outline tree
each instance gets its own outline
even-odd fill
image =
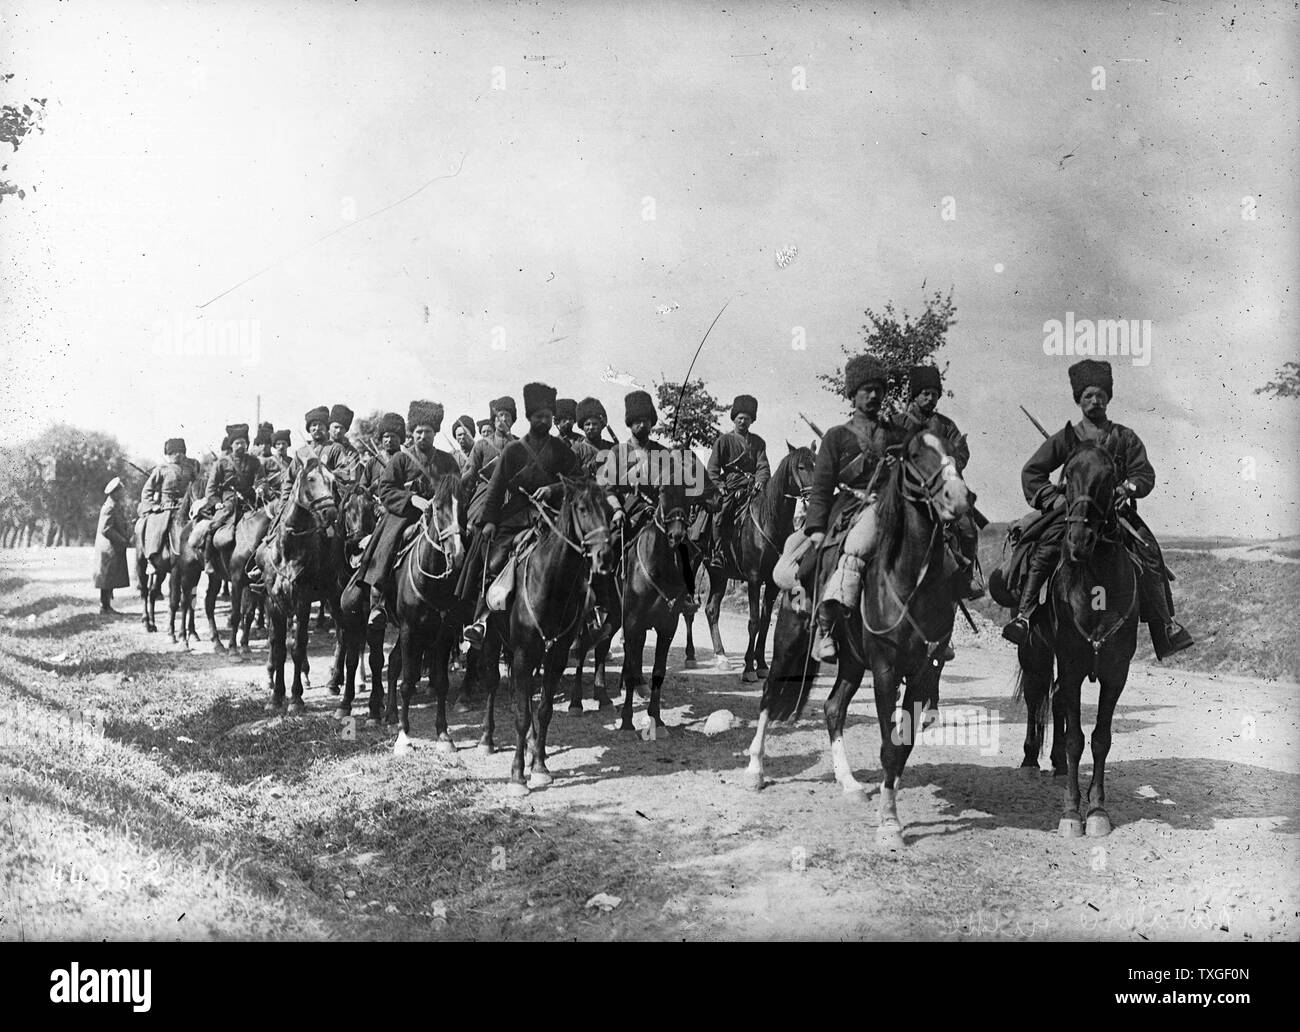
[[[1273,380],[1261,387],[1255,389],[1254,394],[1270,394],[1277,398],[1300,397],[1300,363],[1287,361],[1275,375]]]
[[[863,345],[855,350],[843,344],[841,349],[846,358],[864,352],[877,358],[890,372],[890,383],[880,411],[889,416],[903,409],[907,402],[907,371],[910,366],[925,364],[946,344],[946,333],[955,323],[956,308],[950,290],[945,298],[939,290],[924,298],[925,309],[915,320],[904,310],[900,321],[891,300],[880,314],[869,309],[864,312],[869,322],[861,327]],[[844,372],[842,365],[832,373],[817,374],[825,389],[843,398]],[[946,374],[948,364],[944,362],[940,369],[941,375]]]
[[[12,152],[17,152],[21,143],[33,129],[42,134],[45,130],[41,124],[45,113],[46,98],[29,98],[35,107],[23,102],[20,108],[9,104],[0,105],[0,144],[7,143],[12,146]],[[19,199],[25,199],[26,190],[0,177],[0,203],[5,195],[16,194]],[[0,74],[0,83],[6,84],[14,78],[14,73]],[[8,164],[0,164],[0,174],[8,170]]]
[[[682,384],[669,381],[655,382],[661,423],[654,429],[657,435],[669,441],[673,447],[691,449],[697,447],[710,448],[719,435],[718,415],[728,411],[728,405],[720,402],[706,389],[703,379],[687,381],[684,391]]]
[[[378,451],[380,447],[378,425],[384,414],[384,410],[375,409],[368,415],[357,418],[354,423],[353,434],[358,440],[358,444],[363,452],[367,450],[362,442],[368,442],[374,450]]]

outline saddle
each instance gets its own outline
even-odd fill
[[[486,599],[489,610],[500,612],[507,610],[514,590],[517,571],[520,564],[528,558],[538,541],[538,532],[535,525],[522,531],[516,536],[510,556],[506,563],[490,585],[486,594]]]

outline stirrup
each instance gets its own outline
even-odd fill
[[[1022,615],[1015,618],[1002,628],[1002,637],[1007,640],[1018,645],[1022,645],[1026,643],[1031,633],[1028,616]]]
[[[481,648],[483,644],[486,634],[486,617],[475,621],[466,627],[462,633],[463,638],[472,648]]]

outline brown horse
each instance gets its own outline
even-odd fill
[[[278,522],[256,550],[256,562],[263,572],[271,629],[268,682],[272,695],[266,707],[273,712],[285,707],[284,665],[287,653],[291,653],[294,669],[289,716],[303,712],[303,676],[307,661],[308,626],[311,607],[315,600],[329,597],[334,588],[335,575],[330,560],[330,536],[338,517],[338,504],[331,474],[313,457],[304,464],[278,517]],[[288,641],[290,622],[293,626],[292,641]]]
[[[1125,548],[1114,502],[1115,464],[1105,448],[1083,441],[1064,465],[1066,524],[1061,561],[1049,584],[1049,604],[1036,610],[1031,637],[1017,649],[1020,668],[1016,696],[1023,695],[1029,712],[1022,770],[1037,776],[1047,710],[1053,710],[1055,732],[1051,757],[1055,773],[1066,775],[1063,812],[1057,827],[1063,837],[1078,837],[1084,833],[1078,775],[1083,746],[1081,691],[1084,678],[1101,683],[1096,720],[1091,740],[1094,767],[1088,793],[1086,835],[1102,837],[1110,833],[1111,825],[1105,806],[1105,766],[1111,742],[1113,712],[1124,689],[1136,644],[1139,615],[1138,562]],[[1051,686],[1055,660],[1056,687]]]
[[[940,439],[923,429],[890,451],[891,470],[876,502],[877,544],[864,570],[859,610],[848,615],[837,632],[840,659],[835,686],[824,709],[835,775],[846,793],[863,791],[848,762],[843,736],[848,707],[866,671],[870,667],[881,736],[882,781],[876,842],[891,849],[904,844],[896,801],[897,785],[919,729],[912,726],[925,701],[935,699],[943,663],[943,651],[951,636],[956,609],[956,596],[944,544],[944,528],[970,508],[969,492]],[[809,659],[811,647],[808,611],[795,613],[787,591],[779,614],[773,670],[764,691],[756,734],[750,747],[749,787],[763,787],[764,744],[769,721],[799,716],[818,665]],[[818,583],[823,582],[835,550],[827,549],[820,555]],[[816,585],[810,585],[807,598],[817,599]],[[898,714],[900,679],[905,683]]]
[[[205,479],[201,474],[190,486],[181,505],[170,513],[170,525],[161,550],[157,555],[146,558],[144,544],[146,521],[164,518],[165,514],[160,512],[139,516],[135,526],[137,581],[143,602],[143,625],[148,632],[156,632],[156,600],[161,597],[164,580],[168,585],[169,609],[169,633],[172,644],[177,642],[175,623],[178,610],[182,611],[182,632],[188,649],[188,637],[195,634],[192,606],[186,604],[193,592],[193,584],[187,585],[187,579],[182,573],[183,554],[191,526],[190,514],[203,500]]]
[[[771,576],[786,539],[794,531],[795,502],[806,498],[811,486],[815,457],[811,449],[787,445],[788,453],[781,461],[761,494],[752,498],[747,507],[738,513],[730,540],[723,549],[726,559],[723,566],[707,565],[709,591],[705,611],[716,656],[720,665],[729,667],[718,625],[722,600],[730,580],[744,580],[748,590],[749,614],[747,642],[742,680],[747,683],[756,682],[767,674],[766,641],[777,590]],[[693,658],[693,643],[690,639],[688,622],[688,659]]]
[[[507,643],[511,654],[511,687],[513,696],[516,738],[508,794],[522,796],[553,781],[546,765],[546,743],[556,687],[565,666],[572,641],[586,609],[590,579],[611,567],[608,517],[604,491],[594,479],[561,478],[565,495],[558,514],[537,501],[540,521],[537,541],[529,553],[516,565],[514,597],[508,611],[491,613],[484,645],[482,667],[487,698],[484,732],[479,749],[491,752],[498,659],[503,644]],[[540,706],[534,712],[532,700],[534,672],[541,667],[543,676]],[[530,753],[530,779],[524,777],[526,748]]]

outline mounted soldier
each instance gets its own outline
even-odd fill
[[[202,549],[207,573],[215,572],[214,552],[223,551],[233,543],[236,525],[244,511],[257,505],[255,487],[263,468],[260,459],[248,453],[249,439],[248,424],[235,424],[226,426],[226,435],[231,445],[231,453],[218,459],[209,477],[206,496],[200,511],[204,517],[195,521],[189,543],[196,553]],[[220,510],[214,517],[208,518],[219,506]]]
[[[471,417],[467,415],[461,415],[456,420],[452,427],[453,440],[456,447],[452,452],[462,476],[469,470],[469,458],[475,442],[475,426]]]
[[[887,447],[901,443],[906,435],[901,426],[879,411],[888,387],[889,371],[870,354],[851,357],[845,368],[845,392],[854,409],[848,421],[828,431],[818,451],[802,532],[817,547],[841,547],[838,562],[824,589],[817,613],[819,643],[814,646],[815,659],[832,662],[838,659],[834,631],[846,608],[852,610],[859,602],[863,564],[875,546],[876,520],[873,505]]]
[[[270,422],[260,422],[253,442],[253,453],[257,458],[264,460],[270,457],[272,450],[274,427]]]
[[[954,460],[959,475],[963,476],[970,454],[966,437],[951,418],[938,412],[937,405],[942,393],[941,374],[935,366],[922,365],[909,368],[909,387],[910,401],[899,420],[907,433],[923,429],[933,432],[944,444],[948,453]],[[983,596],[984,590],[973,583],[973,575],[978,556],[979,532],[973,508],[952,524],[960,555],[965,562],[958,589],[962,599],[974,600]]]
[[[146,479],[141,491],[137,529],[138,548],[141,559],[149,560],[158,557],[165,547],[174,557],[180,554],[182,525],[188,517],[188,499],[192,486],[201,474],[199,463],[187,457],[185,440],[181,437],[166,440],[164,449],[165,461],[154,468]]]
[[[609,440],[605,437],[608,419],[605,408],[597,398],[587,396],[578,403],[575,410],[576,424],[581,434],[570,441],[570,445],[584,470],[591,475],[595,475],[603,460],[602,456],[613,446],[617,445],[617,439]]]
[[[489,612],[484,585],[492,582],[512,558],[517,538],[534,524],[535,501],[558,507],[564,491],[560,476],[579,476],[578,460],[570,448],[551,434],[557,391],[548,385],[534,382],[524,385],[525,414],[530,426],[525,437],[507,443],[498,458],[484,500],[481,526],[465,562],[458,588],[461,599],[476,607],[473,623],[465,630],[464,638],[474,647],[482,647]]]
[[[324,463],[330,470],[339,473],[348,479],[356,479],[362,458],[356,447],[347,436],[354,419],[354,411],[344,404],[336,404],[330,409],[328,429],[330,460]]]
[[[262,459],[262,472],[256,485],[256,490],[263,503],[279,497],[282,479],[289,469],[290,463],[288,451],[291,440],[290,430],[283,429],[271,432],[271,453]]]
[[[512,397],[504,396],[491,402],[490,407],[492,429],[487,437],[482,437],[473,444],[461,483],[461,497],[468,499],[464,523],[467,530],[473,532],[480,526],[488,488],[500,455],[509,444],[517,439],[510,431],[517,419],[517,409]]]
[[[391,571],[408,529],[414,526],[430,502],[437,477],[457,474],[456,462],[451,455],[433,447],[444,417],[444,406],[431,401],[419,400],[410,402],[406,424],[412,439],[411,445],[392,452],[377,479],[377,489],[384,513],[359,561],[358,574],[363,582],[373,588],[381,587]],[[385,449],[390,441],[400,440],[405,428],[399,426],[400,418],[390,412],[382,421]]]
[[[1139,588],[1143,618],[1147,621],[1158,660],[1195,644],[1188,632],[1173,619],[1173,602],[1168,583],[1171,579],[1153,534],[1137,514],[1135,501],[1148,495],[1155,485],[1155,473],[1142,442],[1134,431],[1107,418],[1107,407],[1113,395],[1112,369],[1108,362],[1086,359],[1070,367],[1068,373],[1074,400],[1080,407],[1082,418],[1048,437],[1022,469],[1021,481],[1027,504],[1044,514],[1020,593],[1018,615],[1003,628],[1003,637],[1020,645],[1029,639],[1031,618],[1039,602],[1040,591],[1057,566],[1067,523],[1083,515],[1065,512],[1065,485],[1051,483],[1051,473],[1063,466],[1081,442],[1091,441],[1105,449],[1116,465],[1118,483],[1115,490],[1120,525],[1129,535],[1128,547],[1140,562]]]
[[[399,413],[388,412],[381,417],[375,429],[379,442],[378,450],[362,459],[358,472],[358,484],[361,489],[369,491],[377,491],[383,471],[394,456],[402,449],[407,433],[405,420]]]
[[[280,482],[280,497],[281,507],[287,501],[293,485],[302,469],[310,459],[315,458],[328,469],[332,469],[333,452],[329,451],[328,430],[330,419],[330,410],[324,406],[318,406],[308,411],[304,417],[305,428],[310,438],[309,442],[294,452],[287,469]]]
[[[753,396],[741,394],[734,399],[730,412],[734,430],[721,435],[715,440],[707,467],[708,477],[721,496],[713,521],[713,554],[710,565],[723,565],[737,514],[744,511],[751,497],[763,491],[772,475],[763,439],[749,430],[757,415],[757,400]]]
[[[574,428],[577,420],[577,401],[572,398],[558,398],[556,402],[556,409],[554,421],[556,436],[563,441],[571,446],[582,438],[582,434]]]

